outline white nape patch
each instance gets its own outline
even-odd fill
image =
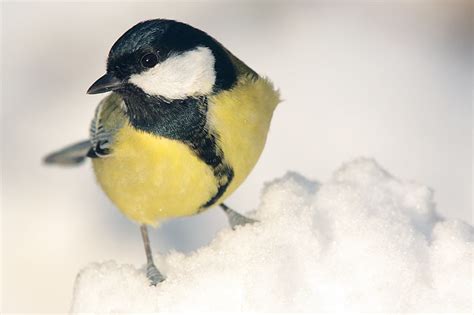
[[[163,62],[148,70],[139,74],[131,75],[129,82],[139,87],[146,93],[150,95],[159,96],[168,99],[183,99],[192,96],[198,96],[207,94],[211,92],[216,79],[216,75],[214,67],[215,59],[210,49],[205,47],[197,47],[197,48],[179,55],[171,56]]]

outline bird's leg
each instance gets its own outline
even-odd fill
[[[147,262],[147,266],[146,270],[147,272],[147,276],[150,281],[151,285],[155,286],[159,283],[165,280],[164,276],[161,274],[155,265],[153,259],[150,247],[150,242],[149,240],[147,226],[143,224],[140,228],[141,229],[141,233],[144,244],[146,254]]]
[[[222,208],[226,215],[230,225],[232,229],[234,229],[238,226],[242,225],[251,224],[252,224],[259,221],[254,219],[248,218],[246,217],[233,210],[221,202],[220,207]]]

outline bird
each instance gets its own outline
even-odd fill
[[[94,173],[99,185],[115,206],[129,219],[140,227],[147,261],[146,274],[151,285],[156,285],[166,279],[154,263],[147,227],[156,227],[164,220],[197,214],[214,206],[221,206],[232,228],[257,222],[227,207],[224,202],[244,181],[256,164],[264,148],[274,111],[280,102],[279,91],[267,77],[259,75],[209,34],[186,23],[167,19],[154,19],[140,22],[125,32],[112,46],[107,57],[105,74],[93,83],[87,91],[88,94],[108,93],[98,104],[90,126],[88,138],[47,155],[44,160],[47,164],[64,165],[79,165],[87,159],[91,159]]]

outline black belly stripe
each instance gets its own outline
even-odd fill
[[[226,191],[233,179],[234,175],[234,171],[225,161],[224,155],[222,150],[217,143],[216,139],[216,135],[211,133],[205,129],[203,129],[201,134],[196,134],[194,140],[186,144],[196,153],[196,154],[200,159],[212,168],[217,182],[217,193],[201,206],[202,209],[212,206]]]
[[[218,135],[215,131],[209,129],[207,125],[207,118],[208,102],[207,97],[188,98],[181,100],[174,100],[170,101],[144,94],[141,90],[131,85],[121,92],[127,106],[127,113],[131,123],[135,128],[164,137],[181,141],[187,145],[201,160],[212,168],[217,184],[217,192],[199,208],[202,210],[211,206],[224,194],[234,177],[234,172],[231,166],[226,163],[222,149],[219,146],[217,141]]]
[[[217,193],[206,202],[201,208],[203,210],[215,204],[216,201],[223,196],[227,189],[233,179],[234,175],[233,170],[229,168],[227,176],[227,182],[224,184],[219,184],[218,187]]]

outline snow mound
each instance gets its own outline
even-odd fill
[[[473,227],[460,221],[440,218],[435,211],[432,191],[427,187],[394,178],[371,159],[359,159],[340,167],[328,182],[320,184],[295,173],[289,173],[265,186],[260,205],[254,215],[260,222],[254,225],[221,231],[209,245],[189,255],[177,252],[156,257],[159,268],[165,273],[167,280],[156,287],[149,287],[143,268],[109,262],[87,266],[77,277],[72,305],[72,312],[230,311],[391,312],[472,312],[472,282]]]

